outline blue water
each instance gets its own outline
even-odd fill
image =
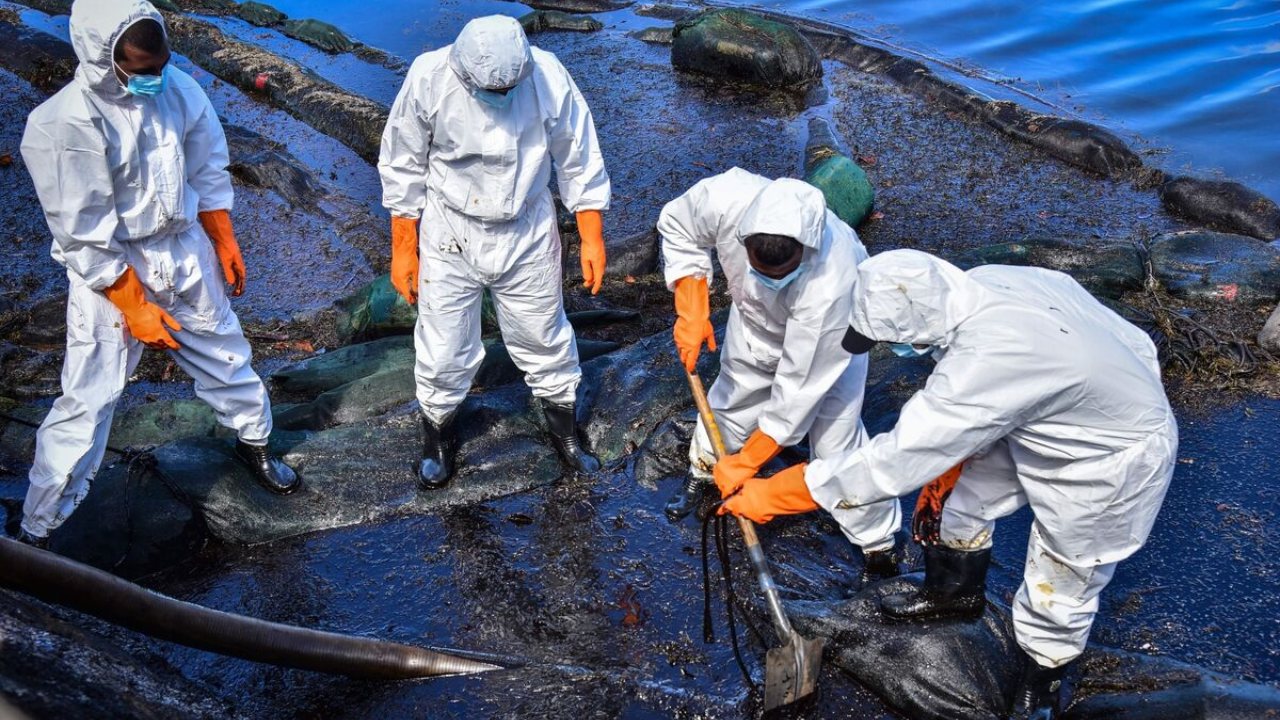
[[[1045,2],[1018,0],[954,0],[903,2],[899,0],[756,0],[736,4],[761,6],[843,25],[877,42],[965,68],[975,77],[995,78],[1038,96],[1066,113],[1097,122],[1136,141],[1139,148],[1150,151],[1148,162],[1168,170],[1209,175],[1222,173],[1280,200],[1280,147],[1276,130],[1280,113],[1280,2],[1269,0],[1060,0]],[[494,0],[436,5],[413,0],[381,0],[371,3],[342,0],[280,0],[273,3],[293,17],[316,16],[337,24],[359,39],[409,58],[453,39],[433,35],[446,28],[460,29],[467,19],[487,13],[522,14],[524,5]],[[624,12],[604,15],[609,24],[659,24]],[[416,21],[429,7],[455,23],[431,23]]]

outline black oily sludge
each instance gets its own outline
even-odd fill
[[[1015,642],[1009,609],[989,597],[985,612],[977,621],[945,620],[897,624],[884,622],[879,607],[881,597],[913,590],[923,581],[919,573],[877,583],[847,600],[799,600],[785,603],[798,630],[830,638],[824,658],[865,685],[906,717],[957,720],[996,720],[1005,717],[1021,671],[1022,652]],[[1090,645],[1069,678],[1077,690],[1063,716],[1072,719],[1149,720],[1155,718],[1200,718],[1225,720],[1261,717],[1280,706],[1280,689],[1226,678],[1192,665]]]
[[[71,78],[78,63],[71,46],[60,39],[46,33],[27,27],[16,17],[7,17],[0,15],[0,65],[28,81],[39,90],[51,94],[62,88]]]
[[[1266,241],[1280,239],[1280,206],[1259,193],[1237,182],[1208,180],[1184,176],[1178,176],[1168,180],[1159,187],[1159,196],[1165,207],[1175,214],[1202,224],[1211,229],[1251,236]]]
[[[790,88],[803,89],[819,81],[824,73],[817,53],[809,41],[790,24],[769,19],[748,11],[730,10],[709,10],[692,18],[677,22],[673,31],[672,63],[677,69],[707,75],[742,81],[771,88]]]

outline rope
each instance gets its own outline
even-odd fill
[[[739,641],[734,609],[738,602],[732,585],[727,526],[728,516],[716,514],[720,503],[716,503],[712,510],[702,521],[702,556],[704,599],[703,628],[704,642],[714,642],[714,636],[711,620],[711,583],[707,547],[708,526],[714,521],[717,557],[721,567],[727,620],[734,657],[746,683],[753,692],[757,689],[757,684],[752,679],[741,652]],[[758,633],[748,620],[748,624],[752,631]]]

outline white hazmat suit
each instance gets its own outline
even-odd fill
[[[1058,667],[1082,653],[1102,591],[1118,563],[1144,545],[1174,472],[1178,428],[1162,386],[1155,348],[1145,334],[1096,301],[1068,275],[1043,269],[991,265],[965,272],[931,255],[907,249],[880,254],[861,265],[851,318],[854,330],[873,340],[934,346],[941,357],[925,387],[907,402],[894,429],[875,437],[857,451],[811,463],[805,477],[814,499],[825,508],[856,507],[911,492],[968,458],[941,517],[941,542],[959,550],[991,548],[994,521],[1029,503],[1035,515],[1022,584],[1014,601],[1013,616],[1018,643],[1043,667]]]
[[[733,299],[720,358],[721,370],[707,396],[730,452],[736,452],[757,427],[783,447],[796,444],[808,433],[813,458],[832,458],[859,447],[866,439],[860,416],[867,371],[867,356],[852,357],[841,347],[858,266],[868,255],[853,229],[827,210],[822,192],[800,180],[771,180],[735,167],[724,173],[701,181],[662,209],[658,224],[668,288],[685,276],[713,277],[712,252],[714,248]],[[751,274],[743,238],[762,233],[792,237],[805,247],[799,277],[780,291],[771,290]],[[897,499],[890,498],[853,508],[828,508],[850,541],[868,551],[888,550],[902,519]],[[706,475],[716,462],[700,419],[690,449],[691,472]]]
[[[535,396],[560,405],[572,404],[581,375],[573,332],[563,311],[561,246],[549,184],[554,163],[561,199],[571,212],[608,209],[610,189],[590,110],[566,69],[552,54],[530,46],[517,20],[493,15],[468,22],[453,45],[417,57],[394,104],[383,135],[379,165],[384,205],[394,216],[420,219],[418,310],[416,337],[418,399],[429,420],[440,424],[464,399],[485,352],[480,339],[481,292],[491,291],[505,343]],[[486,90],[509,88],[502,107],[481,100]]]
[[[128,333],[121,311],[101,294],[131,266],[146,289],[146,299],[172,315],[183,328],[172,335],[182,348],[169,354],[195,380],[196,394],[214,408],[219,421],[249,444],[264,445],[273,427],[266,388],[250,366],[251,349],[229,304],[217,256],[196,215],[200,212],[232,208],[233,197],[224,132],[206,95],[192,78],[173,66],[166,67],[167,89],[151,99],[128,94],[113,70],[113,52],[118,36],[139,20],[164,21],[151,4],[137,0],[78,0],[71,9],[70,34],[79,64],[73,81],[30,114],[21,147],[53,237],[52,257],[66,267],[70,285],[67,315],[67,348],[61,381],[63,392],[40,427],[22,528],[40,538],[63,523],[86,494],[105,453],[114,407],[141,356],[142,344]]]

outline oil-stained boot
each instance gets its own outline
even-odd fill
[[[551,439],[562,461],[568,468],[576,473],[590,474],[598,471],[601,465],[598,459],[583,448],[578,436],[575,415],[576,408],[575,404],[561,405],[542,399],[542,407],[546,418]]]
[[[281,459],[271,453],[266,445],[252,445],[238,439],[235,448],[235,454],[251,471],[258,483],[275,494],[286,495],[293,493],[302,485],[296,472]]]
[[[715,485],[712,481],[691,472],[686,478],[680,489],[669,499],[664,507],[664,512],[669,522],[675,523],[686,517],[698,507],[708,490]]]
[[[881,601],[881,609],[887,619],[895,621],[909,621],[948,617],[975,619],[985,610],[985,581],[991,558],[991,549],[964,551],[938,545],[929,545],[924,548],[925,570],[924,582],[920,589],[906,594],[885,596]]]
[[[446,485],[452,474],[455,448],[453,428],[453,414],[447,417],[439,425],[423,414],[421,420],[422,452],[417,471],[418,484],[423,489],[438,489]]]
[[[1027,656],[1025,669],[1014,697],[1010,720],[1057,720],[1060,716],[1060,702],[1063,680],[1070,663],[1054,668],[1047,668],[1039,665],[1034,659]]]
[[[902,532],[894,533],[892,547],[883,550],[873,551],[863,551],[864,564],[860,579],[860,587],[864,588],[873,583],[902,575],[905,556],[905,541]]]
[[[24,529],[20,529],[15,538],[18,542],[43,550],[47,550],[49,546],[50,541],[48,536],[42,537],[36,536],[28,532]]]

